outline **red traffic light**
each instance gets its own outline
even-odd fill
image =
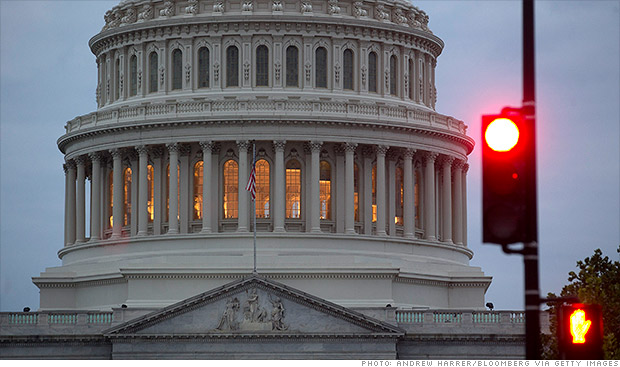
[[[487,126],[484,133],[484,139],[486,144],[493,150],[499,152],[505,152],[509,151],[515,147],[519,140],[519,128],[512,119],[504,117],[499,117],[492,120]]]
[[[565,359],[603,359],[602,345],[603,341],[603,325],[601,307],[600,305],[594,305],[574,304],[572,305],[566,305],[561,307],[558,314],[558,342],[560,358]]]

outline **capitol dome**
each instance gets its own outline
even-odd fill
[[[392,306],[403,309],[484,309],[484,294],[492,279],[468,263],[474,254],[467,246],[467,210],[466,191],[467,157],[474,145],[462,121],[436,112],[435,68],[444,43],[428,29],[428,15],[407,1],[351,0],[288,1],[284,0],[124,0],[105,14],[105,26],[88,42],[97,62],[96,111],[70,120],[57,143],[66,160],[65,243],[58,253],[63,265],[48,269],[33,280],[40,289],[42,310],[78,309],[109,310],[114,307],[160,308],[251,274],[255,255],[258,274],[345,307],[355,308]],[[256,151],[256,208],[247,187]]]

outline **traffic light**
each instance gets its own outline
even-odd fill
[[[561,306],[558,315],[558,346],[561,359],[578,360],[583,359],[590,360],[603,359],[603,326],[601,309],[600,305],[573,304]]]
[[[505,245],[520,242],[529,242],[537,240],[535,139],[533,128],[528,124],[522,109],[505,108],[500,115],[482,115],[482,168],[483,178],[482,182],[483,194],[483,242]]]

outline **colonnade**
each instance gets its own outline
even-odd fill
[[[466,246],[466,183],[467,163],[455,157],[428,151],[417,151],[411,148],[350,143],[296,142],[274,141],[256,143],[271,147],[268,155],[274,169],[269,171],[269,217],[263,218],[272,232],[307,232],[311,233],[334,232],[350,235],[358,234],[422,239]],[[153,146],[138,145],[134,147],[93,152],[75,157],[66,161],[65,244],[70,245],[107,240],[118,240],[124,237],[145,237],[155,235],[173,235],[197,232],[205,234],[230,231],[231,219],[223,217],[223,180],[222,163],[226,156],[234,157],[238,165],[237,214],[235,232],[251,232],[250,194],[245,189],[251,169],[252,142],[247,141],[225,142],[203,141],[192,143],[175,143]],[[292,155],[303,163],[301,214],[291,220],[286,213],[287,187],[285,163]],[[322,219],[321,162],[326,159],[333,163],[333,174],[329,179],[332,216]],[[202,188],[191,186],[191,152],[202,161]],[[90,237],[86,238],[86,183],[90,177]],[[123,167],[132,167],[131,185],[123,184]],[[191,219],[192,199],[201,196],[198,213]],[[132,199],[123,206],[120,198],[127,198],[129,193]],[[114,220],[106,218],[106,210],[111,210]],[[221,144],[230,149],[222,154]],[[301,146],[306,156],[296,151]],[[170,172],[166,178],[166,164]],[[134,209],[127,213],[129,204]],[[398,168],[403,176],[395,174]],[[294,227],[291,222],[302,224]],[[175,192],[179,195],[166,195]]]

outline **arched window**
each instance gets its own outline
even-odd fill
[[[193,172],[193,219],[196,220],[202,219],[203,195],[203,161],[199,161],[194,165]]]
[[[239,52],[237,46],[229,46],[226,51],[226,87],[239,87],[239,82],[238,78],[239,74]]]
[[[298,75],[299,55],[298,48],[294,46],[289,46],[286,50],[286,87],[299,87]]]
[[[210,88],[209,70],[210,64],[209,65],[210,60],[209,49],[206,47],[201,47],[198,51],[198,88]]]
[[[269,53],[268,48],[264,45],[259,45],[256,50],[256,86],[269,86]]]
[[[113,170],[110,170],[108,178],[108,219],[107,224],[109,225],[108,229],[113,227],[113,212],[114,198],[113,179],[114,175],[113,174]]]
[[[397,95],[397,59],[395,55],[392,55],[390,58],[390,94],[393,95]]]
[[[180,49],[175,49],[172,53],[172,90],[178,90],[182,89],[182,79],[183,75],[182,68],[182,53]]]
[[[232,159],[225,162],[223,168],[224,186],[223,195],[223,211],[225,219],[234,218],[238,217],[238,163]]]
[[[376,192],[376,187],[377,167],[375,162],[372,167],[372,173],[371,171],[372,181],[372,222],[376,222],[377,220],[377,211]]]
[[[130,78],[130,96],[134,96],[137,95],[137,56],[133,54],[130,58],[129,68]]]
[[[343,89],[348,90],[353,90],[353,74],[354,76],[353,67],[353,51],[350,49],[346,49],[343,54]]]
[[[287,162],[286,167],[286,218],[299,219],[301,212],[301,166],[298,160],[292,159]]]
[[[154,51],[149,54],[149,64],[148,68],[149,72],[149,93],[153,93],[158,91],[158,87],[157,83],[158,79],[157,75],[158,73],[158,54]]]
[[[169,221],[169,209],[170,187],[170,166],[168,163],[166,173],[167,171],[166,188],[166,221]],[[177,220],[179,219],[180,207],[180,167],[181,166],[177,165],[177,216]]]
[[[261,159],[256,162],[256,190],[255,209],[257,218],[270,218],[270,165],[265,159]]]
[[[412,59],[410,58],[408,63],[409,65],[409,84],[408,93],[409,99],[414,99],[414,87],[415,83],[413,81],[415,76],[414,73],[414,63]]]
[[[396,191],[395,200],[395,224],[399,225],[403,225],[404,221],[403,218],[404,196],[404,184],[403,167],[396,167],[395,176]]]
[[[320,88],[327,88],[327,50],[323,47],[318,47],[315,52],[315,87]]]
[[[154,169],[152,165],[147,165],[147,185],[148,189],[147,198],[147,203],[148,221],[151,222],[154,220]]]
[[[126,226],[130,225],[131,221],[131,197],[132,175],[132,169],[128,167],[123,170],[123,225]]]
[[[369,92],[377,92],[377,54],[374,52],[370,52],[368,58],[368,83]]]
[[[356,162],[354,165],[354,219],[355,221],[359,221],[359,168]]]
[[[118,57],[115,62],[115,100],[121,99],[120,98],[122,92],[120,84],[120,60]]]
[[[320,188],[320,219],[331,219],[331,166],[329,162],[325,161],[320,161],[320,182],[319,180]]]

